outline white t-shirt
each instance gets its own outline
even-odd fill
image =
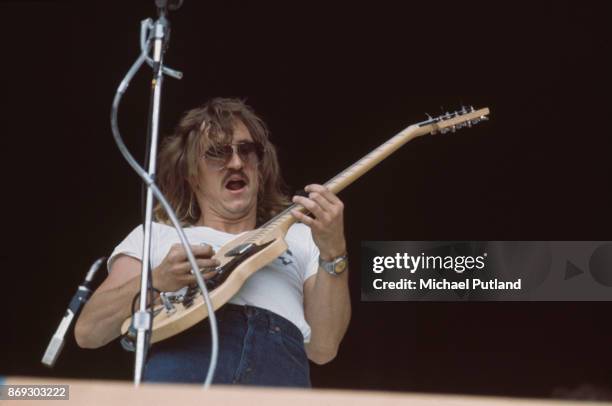
[[[291,321],[301,330],[305,342],[309,342],[311,330],[304,317],[303,294],[303,287],[305,280],[317,273],[319,252],[313,241],[310,228],[302,224],[296,223],[289,228],[285,238],[289,249],[271,263],[253,274],[229,303],[241,305],[251,305],[269,310]],[[151,242],[151,260],[153,268],[159,265],[170,249],[172,245],[180,242],[177,232],[173,227],[159,223],[153,223]],[[216,252],[225,244],[237,236],[207,227],[199,226],[183,228],[190,244],[198,244],[205,243],[211,246]],[[108,260],[108,270],[118,255],[124,254],[142,260],[143,238],[142,224],[133,230],[114,250]]]

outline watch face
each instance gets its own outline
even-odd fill
[[[346,269],[347,265],[347,261],[344,259],[342,259],[342,260],[335,264],[335,268],[334,270],[337,274],[341,273]]]

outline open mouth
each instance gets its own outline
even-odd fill
[[[246,187],[247,183],[244,179],[240,178],[230,178],[225,184],[225,188],[229,190],[230,191],[235,192],[240,191]]]

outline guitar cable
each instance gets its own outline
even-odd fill
[[[111,109],[111,127],[114,140],[120,152],[126,161],[149,188],[163,207],[176,230],[180,240],[185,250],[198,286],[202,293],[207,309],[209,322],[211,329],[211,356],[205,381],[203,385],[204,389],[208,389],[213,379],[218,357],[218,335],[217,322],[214,310],[207,287],[201,274],[198,270],[197,262],[185,234],[175,213],[165,197],[148,173],[140,166],[129,151],[120,134],[118,123],[118,113],[120,102],[132,79],[140,68],[149,58],[148,53],[151,47],[151,35],[143,34],[148,28],[144,20],[141,26],[141,39],[147,36],[146,42],[141,41],[141,54],[130,68],[118,87],[114,97]]]

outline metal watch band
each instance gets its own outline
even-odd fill
[[[323,260],[319,255],[319,266],[332,276],[337,276],[344,272],[347,268],[348,256],[346,255],[342,255],[330,261]]]

